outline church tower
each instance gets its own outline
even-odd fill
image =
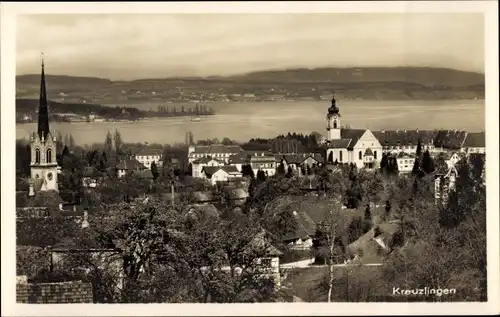
[[[340,114],[339,109],[336,105],[336,101],[335,96],[333,96],[331,101],[331,105],[328,109],[327,118],[327,139],[328,141],[341,139]]]
[[[54,190],[58,191],[57,169],[58,170],[56,155],[56,138],[50,132],[49,127],[48,104],[47,98],[43,58],[42,57],[41,80],[38,115],[38,127],[37,131],[32,132],[30,139],[31,149],[31,181],[36,191],[43,191]]]

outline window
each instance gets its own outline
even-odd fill
[[[49,149],[47,149],[46,154],[46,162],[48,163],[52,163],[52,151],[49,147]]]
[[[333,123],[333,128],[336,129],[337,129],[337,122],[335,119]]]
[[[374,158],[377,159],[377,151],[374,151]]]
[[[37,149],[35,151],[35,162],[36,164],[40,164],[40,151],[41,150]]]
[[[362,159],[362,151],[359,151],[359,159]]]
[[[343,158],[343,153],[341,150],[339,153],[339,161],[342,162]]]

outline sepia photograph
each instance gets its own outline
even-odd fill
[[[400,12],[266,12],[265,8],[260,12],[174,12],[28,13],[16,15],[12,67],[12,114],[8,118],[12,148],[2,147],[2,156],[13,156],[9,168],[10,186],[1,190],[12,196],[12,206],[2,211],[14,217],[11,240],[15,247],[15,304],[81,304],[406,303],[492,303],[491,285],[497,284],[498,258],[491,262],[490,235],[498,241],[498,223],[491,230],[486,219],[498,222],[498,206],[490,211],[490,193],[497,192],[498,174],[487,169],[492,159],[498,173],[498,120],[489,126],[487,100],[492,100],[487,87],[486,16],[482,11]]]

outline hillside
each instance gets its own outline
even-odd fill
[[[197,100],[208,101],[257,101],[292,100],[320,100],[322,96],[329,95],[333,89],[343,98],[348,99],[394,100],[417,99],[484,99],[484,74],[439,68],[398,67],[394,68],[373,68],[335,68],[299,69],[257,72],[236,76],[203,78],[199,77],[150,79],[127,81],[113,81],[101,78],[47,75],[47,91],[50,98],[66,98],[61,100],[76,102],[82,100],[104,103],[128,103],[154,101],[164,101],[183,102]],[[40,75],[21,75],[16,77],[17,91],[17,98],[34,98],[38,94]],[[238,95],[249,94],[246,98]]]

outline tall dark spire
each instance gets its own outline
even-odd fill
[[[40,138],[47,138],[49,131],[48,105],[47,99],[46,86],[44,68],[43,52],[42,54],[42,60],[41,64],[42,68],[41,71],[41,81],[39,101],[38,120],[38,134]]]

